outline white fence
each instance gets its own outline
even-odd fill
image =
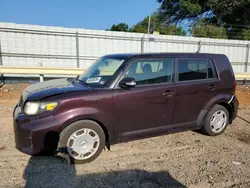
[[[0,22],[0,65],[6,66],[25,67],[35,66],[52,67],[67,67],[71,68],[78,67],[85,69],[95,60],[102,55],[114,53],[147,52],[187,52],[222,53],[227,55],[232,63],[235,72],[250,72],[249,61],[249,41],[214,39],[175,36],[151,35],[136,33],[119,32],[92,30],[73,28],[51,27],[32,25],[26,25]]]

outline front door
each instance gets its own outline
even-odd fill
[[[161,59],[138,59],[133,61],[126,72],[121,79],[125,77],[135,77],[137,85],[135,87],[125,88],[121,88],[118,86],[114,91],[114,120],[116,136],[117,140],[124,140],[142,137],[146,137],[151,135],[164,133],[173,123],[175,88],[173,81],[173,59],[169,58]]]

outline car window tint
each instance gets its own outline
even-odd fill
[[[212,67],[210,62],[206,60],[201,60],[183,59],[179,59],[178,62],[178,73],[179,81],[200,80],[199,79],[215,78],[215,74],[214,67]]]
[[[170,82],[172,77],[172,73],[173,59],[169,59],[168,58],[164,59],[150,59],[136,60],[132,63],[128,69],[128,70],[125,75],[127,77],[132,77],[136,79],[137,85],[151,84],[162,83],[166,82],[164,83]]]

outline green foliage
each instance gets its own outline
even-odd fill
[[[192,36],[196,37],[200,37],[215,38],[227,39],[228,38],[227,33],[225,28],[216,26],[214,25],[197,25],[192,28]]]
[[[186,33],[182,28],[177,26],[174,24],[166,24],[162,22],[161,18],[158,13],[151,14],[150,33],[153,33],[153,31],[157,31],[161,34],[168,35],[178,35],[185,36],[186,34]],[[125,23],[114,24],[109,30],[112,31],[120,31],[129,32],[144,33],[148,33],[149,16],[148,16],[129,29],[128,25]]]
[[[148,31],[149,16],[147,16],[147,17],[143,19],[143,20],[139,22],[131,28],[130,29],[129,31],[131,32],[142,33],[147,33]]]
[[[203,25],[203,29],[201,25],[199,26],[195,25],[195,28],[192,29],[192,35],[210,36],[215,37],[220,37],[225,38],[225,32],[228,38],[247,39],[249,40],[250,10],[250,0],[157,0],[161,3],[159,11],[159,14],[162,20],[163,19],[165,23],[176,23],[184,21],[198,22],[196,21],[198,20],[206,18],[207,26]],[[211,30],[216,30],[217,34]],[[218,24],[217,28],[214,24]],[[226,28],[224,31],[222,27]]]
[[[156,31],[160,33],[160,34],[169,35],[178,35],[185,36],[186,34],[186,33],[182,28],[172,24],[167,24],[163,23],[158,13],[154,13],[151,17],[150,28],[150,33],[153,33],[153,31]],[[140,22],[133,26],[130,30],[132,32],[142,33],[146,33],[148,32],[149,16],[148,16],[145,18]]]
[[[125,23],[120,23],[116,25],[114,23],[110,29],[110,31],[122,31],[127,32],[129,30],[129,26]]]
[[[207,1],[197,0],[159,0],[157,1],[161,3],[160,10],[161,11],[159,11],[162,18],[167,22],[176,22],[181,21],[185,19],[190,19],[195,18],[204,12],[208,11],[207,10],[205,3]]]
[[[160,30],[160,34],[169,35],[173,35],[186,36],[186,32],[180,27],[175,26],[177,25],[169,25],[167,26],[161,27]]]
[[[210,15],[214,15],[221,21],[226,23],[237,24],[243,24],[245,25],[250,24],[249,15],[250,4],[250,0],[157,0],[161,3],[160,10],[161,16],[164,16],[164,19],[172,22],[181,21],[185,19],[196,19],[203,14],[206,16]],[[171,18],[169,19],[166,18]]]
[[[147,32],[148,28],[146,27],[145,27],[141,24],[136,24],[136,25],[132,27],[129,31],[131,32],[140,33],[147,33],[148,31]]]
[[[250,40],[250,30],[246,29],[243,29],[242,32],[242,36],[241,36],[243,40]]]

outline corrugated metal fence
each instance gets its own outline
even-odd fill
[[[8,23],[0,23],[0,65],[18,67],[23,66],[64,67],[69,68],[79,67],[85,69],[88,67],[99,57],[106,54],[117,53],[144,52],[191,52],[218,53],[222,53],[227,55],[232,63],[235,72],[250,72],[249,63],[249,41],[214,39],[174,36],[154,35],[150,35],[138,33],[116,32],[108,31],[92,30],[73,28],[51,27],[31,25],[27,25]]]

